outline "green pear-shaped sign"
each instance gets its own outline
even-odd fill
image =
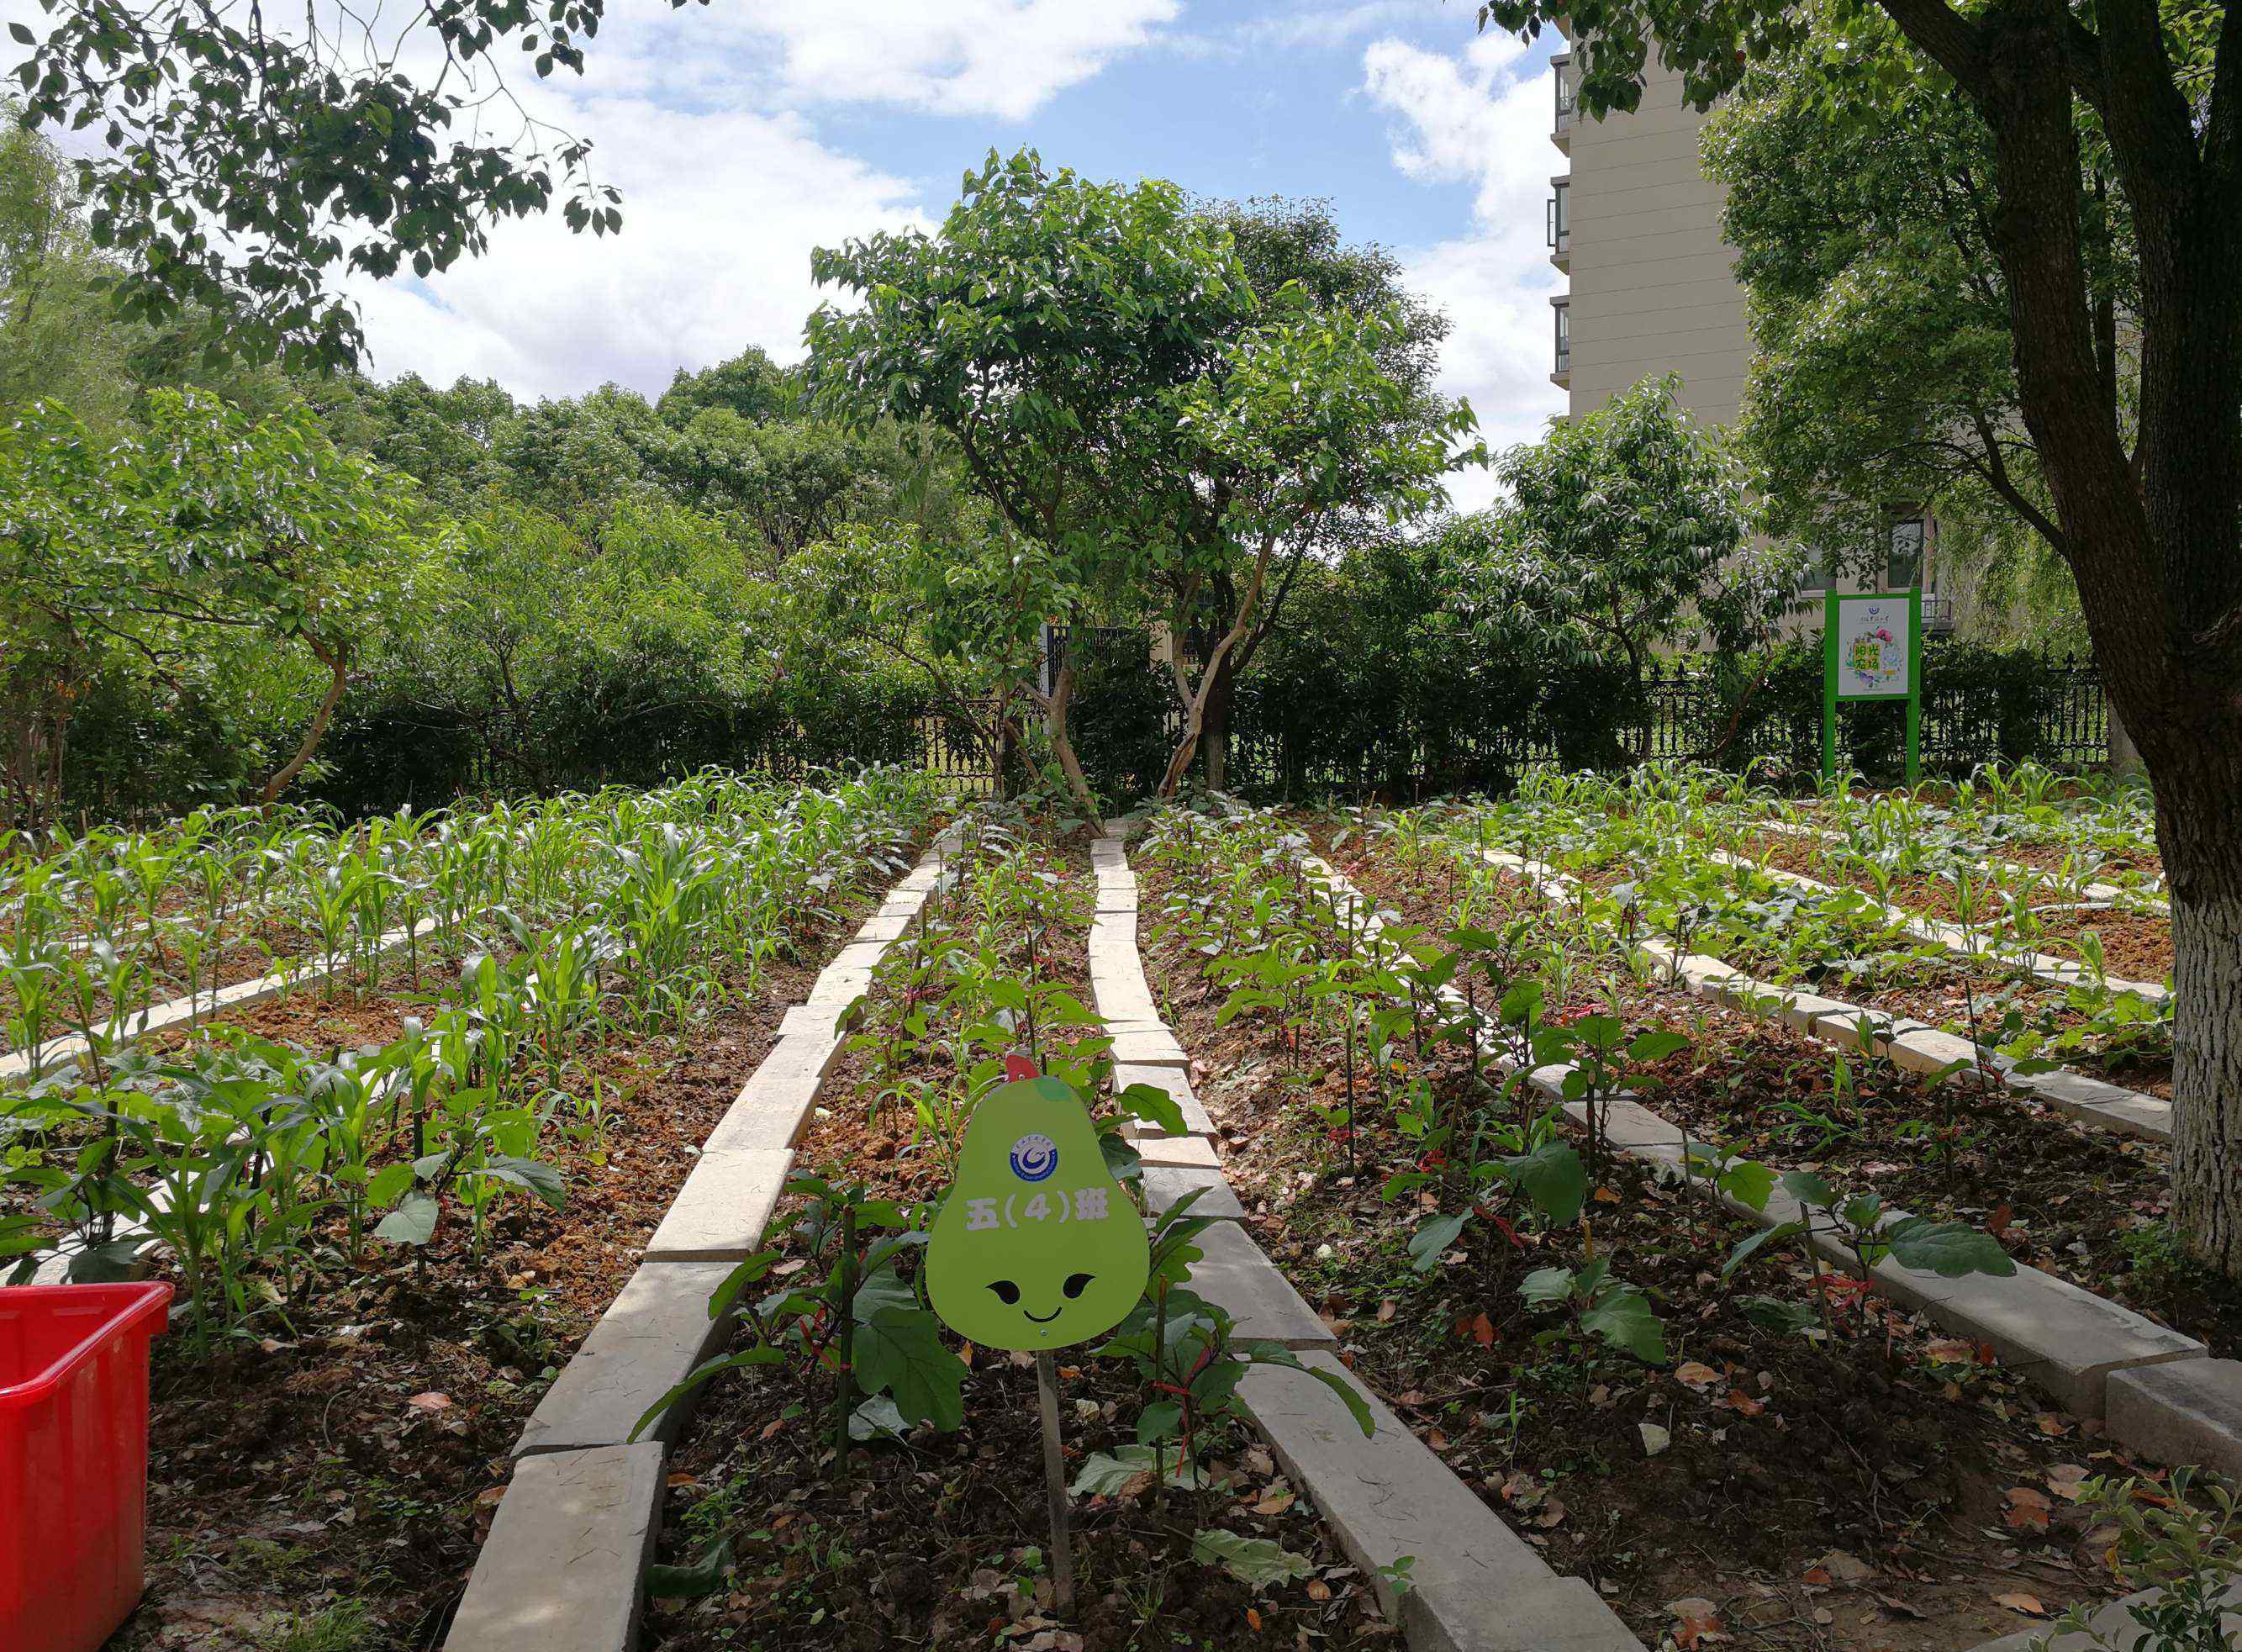
[[[1124,1319],[1142,1296],[1149,1270],[1149,1246],[1142,1219],[1107,1167],[1090,1117],[1074,1091],[1060,1080],[1044,1076],[1001,1085],[978,1104],[964,1137],[956,1182],[931,1232],[925,1266],[930,1301],[940,1320],[973,1344],[1010,1350],[1043,1351],[1077,1344],[1105,1333]]]

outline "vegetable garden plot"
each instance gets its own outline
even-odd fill
[[[2082,963],[2101,976],[2150,983],[2167,981],[2173,964],[2171,919],[2165,912],[2118,910],[2089,897],[2082,887],[2026,865],[2011,874],[1958,848],[1909,872],[1910,857],[1867,856],[1840,843],[1745,828],[1734,839],[1733,851],[1759,865],[1775,867],[1829,884],[1854,888],[1885,903],[1973,930],[1988,953],[2041,952]]]
[[[703,777],[691,796],[604,797],[573,841],[581,859],[546,899],[469,917],[464,967],[424,957],[419,989],[401,959],[379,989],[296,997],[106,1055],[0,1100],[14,1190],[1,1225],[14,1246],[65,1227],[90,1243],[83,1264],[121,1263],[151,1235],[186,1304],[180,1328],[158,1345],[151,1500],[151,1595],[118,1646],[267,1646],[294,1631],[373,1648],[426,1646],[440,1634],[493,1502],[493,1472],[554,1372],[631,1269],[707,1136],[846,916],[900,873],[932,801],[918,782],[877,773],[825,792],[781,792]]]
[[[2091,865],[2097,878],[2151,897],[2161,893],[2162,865],[2156,846],[2152,798],[2145,785],[2060,776],[2029,762],[2011,768],[1986,764],[1970,779],[1949,788],[1928,783],[1909,791],[1871,793],[1833,790],[1796,808],[1770,798],[1768,805],[1782,818],[1851,834],[1866,830],[1899,839],[1923,833],[1953,831],[2004,857],[2053,873]]]
[[[1409,1409],[1446,1458],[1561,1566],[1592,1575],[1647,1635],[1714,1619],[1771,1645],[1958,1648],[2019,1625],[1997,1598],[2027,1576],[2039,1604],[2109,1592],[2108,1580],[2070,1560],[2093,1519],[2062,1491],[2119,1462],[1994,1366],[1839,1279],[1816,1283],[1781,1247],[1577,1136],[1528,1091],[1500,1078],[1503,1059],[1575,1062],[1596,1094],[1678,1054],[1687,1035],[1641,1038],[1618,1016],[1561,1017],[1566,997],[1544,989],[1546,965],[1562,959],[1594,996],[1573,936],[1475,904],[1471,925],[1421,959],[1389,948],[1343,907],[1334,914],[1291,859],[1282,823],[1249,816],[1213,823],[1169,816],[1139,863],[1158,924],[1153,977],[1206,1073],[1200,1093],[1228,1138],[1225,1158],[1272,1258],[1341,1327],[1358,1373]],[[1934,1241],[1995,1265],[1989,1239],[1929,1223],[1896,1242]],[[1466,984],[1493,1020],[1480,1044],[1440,989]]]
[[[1951,1030],[1981,1045],[1989,1058],[2074,1069],[2138,1091],[2169,1095],[2171,1005],[2089,977],[2058,985],[2003,959],[1920,939],[1871,897],[1854,890],[1817,890],[1777,881],[1752,867],[1717,862],[1702,797],[1690,795],[1688,781],[1660,796],[1661,779],[1645,775],[1619,811],[1602,782],[1549,780],[1512,802],[1413,816],[1412,832],[1421,838],[1444,831],[1473,848],[1503,848],[1581,883],[1621,937],[1670,937],[1683,952],[1707,952],[1770,984],[1820,992]]]
[[[1366,1580],[1332,1547],[1307,1504],[1232,1415],[1236,1381],[1255,1364],[1293,1362],[1284,1349],[1234,1340],[1224,1318],[1178,1282],[1202,1223],[1182,1214],[1154,1229],[1155,1287],[1111,1340],[1066,1350],[1059,1356],[1077,1606],[1063,1622],[1057,1612],[1029,1358],[956,1345],[922,1306],[919,1256],[935,1200],[952,1187],[958,1144],[978,1100],[1020,1051],[1090,1097],[1106,1090],[1111,1040],[1086,1004],[1084,939],[1092,917],[1086,860],[1025,836],[972,841],[916,928],[889,950],[798,1150],[795,1188],[739,1287],[747,1310],[715,1387],[675,1449],[652,1642],[663,1649],[727,1645],[1147,1648],[1393,1644]],[[1135,1156],[1110,1101],[1096,1113],[1104,1157],[1126,1182],[1135,1180]],[[1165,1097],[1134,1097],[1150,1115],[1179,1123]]]
[[[1460,928],[1518,922],[1563,937],[1562,1014],[1608,1012],[1621,1020],[1628,1041],[1644,1030],[1671,1027],[1688,1035],[1688,1045],[1643,1066],[1635,1086],[1661,1114],[1700,1139],[1773,1165],[1811,1165],[1826,1175],[1874,1190],[1893,1206],[1984,1226],[2018,1263],[2063,1278],[2204,1341],[2220,1355],[2242,1354],[2242,1293],[2181,1262],[2165,1225],[2170,1192],[2170,1151],[2164,1144],[2084,1127],[2034,1105],[2028,1097],[1962,1071],[1933,1081],[1871,1054],[1835,1048],[1791,1030],[1772,1017],[1702,999],[1632,960],[1612,931],[1580,915],[1550,910],[1508,872],[1465,861],[1453,894],[1445,888],[1435,856],[1412,866],[1382,836],[1355,839],[1346,874],[1367,895],[1424,930],[1423,945]]]

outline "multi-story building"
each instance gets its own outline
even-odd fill
[[[1705,116],[1685,101],[1681,74],[1652,61],[1637,110],[1590,119],[1578,111],[1573,57],[1562,52],[1554,59],[1555,93],[1552,141],[1570,165],[1553,179],[1545,220],[1552,264],[1569,278],[1570,292],[1553,298],[1554,383],[1567,391],[1573,412],[1594,408],[1647,377],[1674,373],[1681,380],[1680,401],[1702,423],[1726,426],[1737,420],[1753,347],[1732,250],[1720,236],[1722,187],[1704,174],[1699,157]],[[1951,628],[1952,606],[1938,593],[1935,520],[1926,511],[1900,506],[1892,510],[1886,566],[1880,579],[1844,580],[1845,588],[1903,588],[1922,576],[1927,629]]]

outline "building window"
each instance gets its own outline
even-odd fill
[[[1825,594],[1832,588],[1834,581],[1829,565],[1825,556],[1818,553],[1811,554],[1801,575],[1799,588],[1801,596],[1813,596]]]
[[[1889,531],[1885,589],[1902,592],[1926,581],[1924,552],[1927,540],[1927,525],[1924,518],[1917,514],[1893,520]]]
[[[1562,374],[1569,372],[1569,305],[1561,303],[1553,306],[1554,331],[1554,372]]]
[[[1562,181],[1554,183],[1553,194],[1547,205],[1547,244],[1561,254],[1569,251],[1569,185]]]
[[[1570,59],[1561,58],[1554,61],[1555,107],[1554,111],[1554,131],[1561,134],[1568,131],[1575,111],[1575,95],[1570,72]]]

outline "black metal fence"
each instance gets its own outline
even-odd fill
[[[1756,762],[1801,778],[1819,769],[1823,673],[1818,645],[1795,645],[1750,660],[1699,655],[1652,662],[1641,677],[1607,665],[1538,672],[1516,669],[1423,687],[1403,673],[1373,693],[1370,685],[1320,681],[1285,664],[1251,673],[1235,687],[1227,738],[1225,784],[1244,795],[1281,800],[1322,796],[1412,798],[1473,790],[1500,791],[1531,763],[1611,768],[1644,761],[1700,761],[1737,770]],[[2096,668],[2085,657],[1935,642],[1925,648],[1922,756],[1926,773],[1960,775],[1987,761],[2033,761],[2081,769],[2107,760],[2108,715]],[[1150,659],[1142,633],[1077,633],[1073,734],[1084,766],[1106,802],[1126,805],[1155,785],[1181,722],[1171,673]],[[890,729],[857,729],[856,756],[916,762],[967,796],[995,794],[1000,782],[977,731],[953,715],[923,710]],[[1851,703],[1840,709],[1839,762],[1879,780],[1896,777],[1903,767],[1903,709],[1897,704]],[[836,759],[828,739],[780,742],[762,756],[777,771]],[[963,715],[985,720],[987,707],[974,704]]]

